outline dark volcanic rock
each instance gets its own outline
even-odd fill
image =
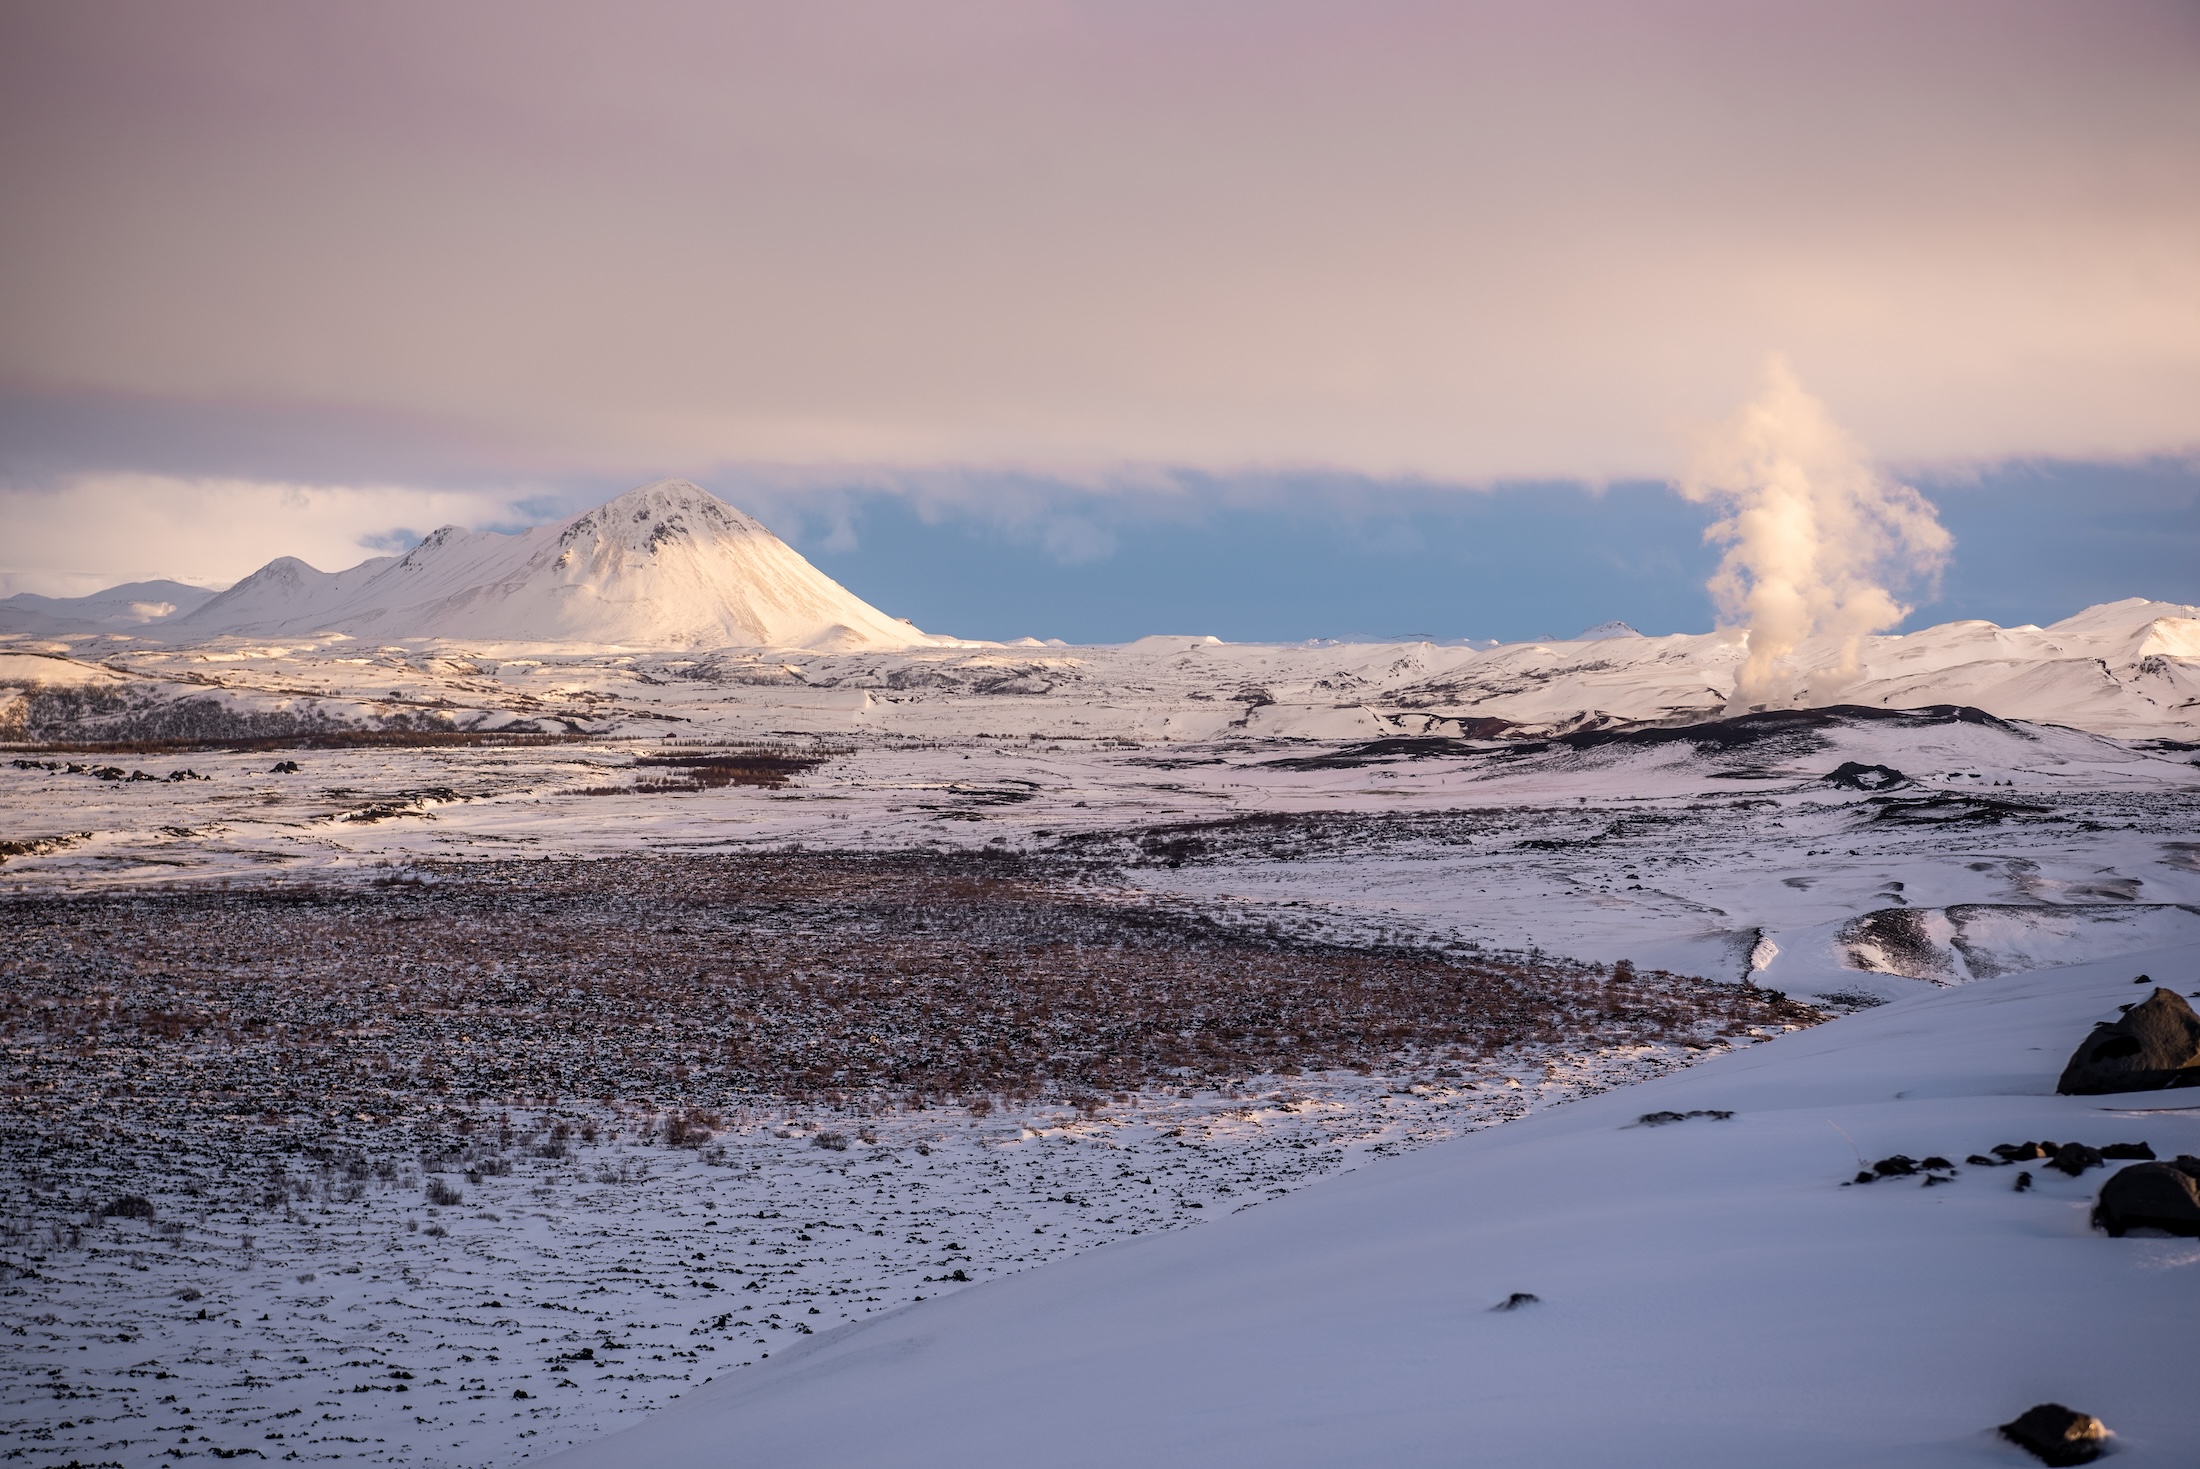
[[[2100,1151],[2079,1143],[2064,1143],[2055,1153],[2048,1165],[2074,1178],[2088,1169],[2103,1165],[2103,1155]]]
[[[1905,774],[1889,766],[1848,761],[1819,779],[1840,788],[1874,791],[1898,788],[1912,783]]]
[[[1653,1127],[1696,1119],[1728,1120],[1734,1115],[1731,1110],[1717,1109],[1698,1109],[1685,1112],[1673,1111],[1659,1111],[1640,1115],[1637,1121],[1638,1126]]]
[[[2057,1084],[2061,1094],[2093,1095],[2200,1084],[2200,1019],[2183,997],[2167,989],[2157,987],[2147,1000],[2128,1011],[2118,1022],[2100,1024],[2076,1050]]]
[[[2099,1457],[2110,1434],[2099,1419],[2053,1403],[2034,1406],[2011,1422],[2000,1426],[2000,1434],[2025,1448],[2047,1465],[2064,1466],[2085,1464]]]
[[[2175,1163],[2140,1163],[2120,1170],[2105,1183],[2094,1211],[2093,1222],[2113,1236],[2121,1236],[2135,1228],[2150,1228],[2176,1235],[2200,1237],[2200,1160],[2181,1158]]]

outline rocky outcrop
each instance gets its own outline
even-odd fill
[[[2182,996],[2158,987],[2147,1000],[2130,1009],[2119,1021],[2099,1025],[2074,1052],[2057,1085],[2059,1094],[2090,1095],[2200,1085],[2200,1019]]]

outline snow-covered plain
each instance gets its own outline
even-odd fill
[[[2100,1176],[2007,1198],[2006,1174],[1973,1173],[1913,1200],[1906,1185],[1837,1190],[1855,1160],[1829,1120],[1871,1155],[1968,1152],[2033,1136],[2114,1142],[2101,1101],[2041,1097],[2082,1023],[2139,968],[2200,989],[2200,775],[2188,752],[2044,727],[1933,719],[1840,719],[1721,749],[1683,742],[1480,749],[1456,745],[779,736],[820,762],[782,788],[654,789],[638,755],[715,747],[613,740],[515,746],[294,749],[117,757],[204,780],[102,780],[61,752],[0,773],[7,829],[55,839],[0,866],[0,883],[23,896],[252,880],[376,878],[428,859],[925,847],[1107,863],[1129,886],[1316,941],[1523,949],[1774,984],[1845,1007],[1898,998],[1803,1037],[1747,1047],[1768,1057],[1917,1012],[1899,1086],[1868,1047],[1714,1086],[1721,1065],[1528,1123],[1508,1119],[1705,1055],[1676,1047],[1519,1053],[1462,1077],[1260,1076],[1186,1100],[1149,1091],[1087,1115],[1043,1106],[981,1119],[939,1107],[884,1116],[845,1154],[806,1141],[835,1119],[787,1107],[729,1121],[718,1155],[639,1145],[631,1114],[594,1114],[600,1141],[543,1161],[527,1151],[586,1110],[486,1103],[475,1118],[515,1117],[514,1173],[459,1184],[466,1203],[429,1213],[420,1166],[452,1124],[431,1114],[356,1128],[355,1154],[283,1152],[284,1131],[240,1119],[224,1156],[60,1155],[15,1162],[18,1279],[7,1287],[7,1447],[33,1463],[166,1461],[170,1449],[476,1465],[536,1456],[781,1363],[784,1342],[928,1299],[878,1330],[888,1359],[954,1293],[1048,1262],[1065,1296],[1009,1296],[940,1352],[848,1382],[862,1412],[828,1412],[808,1375],[664,1418],[665,1438],[613,1448],[606,1462],[707,1462],[737,1441],[770,1462],[1026,1462],[1040,1441],[1092,1445],[1090,1461],[1275,1458],[1437,1460],[1471,1439],[1552,1463],[1669,1462],[1688,1423],[1709,1462],[2015,1462],[1978,1431],[2043,1397],[2101,1412],[2132,1447],[2190,1430],[2155,1391],[2157,1345],[2131,1356],[2088,1326],[2085,1372],[2049,1329],[2077,1293],[2143,1343],[2160,1300],[2190,1299],[2180,1244],[2088,1239],[2081,1205]],[[1305,1231],[1230,1237],[1267,1266],[1147,1254],[1146,1237],[1343,1171]],[[1990,1052],[2015,1101],[1964,1098],[1966,1008],[1999,993],[2063,997],[2031,1036],[2039,1087]],[[227,1214],[204,1179],[235,1171],[258,1186],[272,1159],[287,1169],[284,1213]],[[1619,1124],[1660,1107],[1737,1109],[1737,1119],[1637,1132]],[[1134,1235],[1157,1280],[1085,1276]],[[1129,1392],[1144,1405],[1112,1438],[1090,1428],[1088,1404]],[[1903,770],[1910,785],[1854,789],[1822,778],[1845,763]],[[129,1188],[159,1200],[153,1222],[85,1217]],[[1485,1148],[1387,1156],[1504,1120]],[[2180,1115],[2138,1133],[2165,1154],[2197,1147]],[[1765,1092],[1775,1074],[1834,1099],[1802,1109]],[[1547,1315],[1481,1312],[1515,1288],[1543,1295]],[[1054,1315],[1070,1356],[1047,1356],[1030,1323]],[[2124,952],[2076,979],[2039,966]],[[1214,1314],[1205,1327],[1161,1309],[1176,1294]],[[1948,1092],[1907,1113],[1877,1094]],[[987,1342],[1050,1367],[1021,1376]]]
[[[1762,982],[1800,994],[1890,997],[1915,986],[2175,941],[2200,924],[2200,764],[2175,743],[2116,741],[2057,727],[1921,716],[1810,721],[1718,749],[1686,738],[1651,743],[1190,741],[1164,745],[1114,739],[778,734],[776,744],[821,762],[785,788],[668,789],[645,759],[696,758],[741,741],[577,741],[521,746],[214,751],[127,759],[154,780],[98,779],[104,758],[53,753],[0,773],[0,816],[19,852],[0,868],[0,891],[367,871],[423,859],[692,854],[778,848],[1000,850],[1117,860],[1137,885],[1194,899],[1256,902],[1288,931],[1367,939],[1395,933]],[[1906,783],[1883,788],[1828,781],[1844,764],[1901,771]],[[278,755],[302,768],[272,774]]]

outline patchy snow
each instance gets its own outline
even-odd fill
[[[174,754],[160,758],[47,755],[0,771],[0,821],[26,848],[0,866],[0,891],[364,869],[427,858],[703,853],[786,847],[1055,851],[1123,863],[1132,883],[1196,900],[1258,903],[1290,932],[1359,938],[1397,933],[1739,980],[1763,942],[1777,950],[1755,978],[1797,994],[1885,998],[1927,985],[2175,941],[2200,912],[2200,771],[2191,754],[2044,727],[1913,716],[1808,722],[1719,748],[1684,738],[1571,745],[1397,740],[1325,745],[1242,740],[1159,746],[1112,740],[780,735],[779,744],[822,762],[784,788],[665,789],[639,761],[741,746],[620,741]],[[1829,780],[1847,765],[1901,771],[1899,787]],[[533,662],[509,676],[531,684],[556,666]]]
[[[1229,1095],[1143,1096],[1089,1113],[1063,1109],[981,1117],[941,1110],[851,1123],[811,1109],[739,1118],[713,1137],[670,1148],[630,1111],[433,1109],[391,1119],[247,1127],[242,1149],[229,1131],[155,1130],[86,1155],[13,1156],[5,1201],[14,1281],[0,1290],[11,1335],[0,1355],[0,1458],[146,1465],[208,1454],[432,1466],[507,1464],[597,1436],[733,1370],[759,1365],[815,1334],[1093,1248],[1241,1210],[1314,1179],[1672,1067],[1679,1048],[1647,1046],[1599,1054],[1518,1055],[1511,1069],[1413,1085],[1341,1074],[1255,1081]],[[154,1200],[152,1220],[86,1217],[126,1193]],[[451,1187],[461,1202],[435,1207],[422,1182]]]

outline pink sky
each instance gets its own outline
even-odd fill
[[[1581,4],[268,5],[9,5],[0,44],[6,196],[0,373],[21,386],[412,414],[545,462],[1308,463],[1462,476],[1667,472],[1677,433],[1737,401],[1775,348],[1883,455],[1907,459],[2136,452],[2193,445],[2200,402],[2200,10],[2176,4]]]
[[[1905,463],[2185,453],[2200,445],[2200,9],[2186,3],[1357,3],[427,4],[161,3],[0,6],[0,379],[8,486],[96,471],[191,479],[209,441],[310,438],[349,423],[343,485],[431,488],[417,464],[458,458],[486,477],[703,473],[711,466],[1015,466],[1090,477],[1144,464],[1225,471],[1283,465],[1456,480],[1675,474],[1692,432],[1744,398],[1774,350],[1879,457]],[[166,449],[145,418],[190,428]],[[89,439],[105,413],[138,426]]]

